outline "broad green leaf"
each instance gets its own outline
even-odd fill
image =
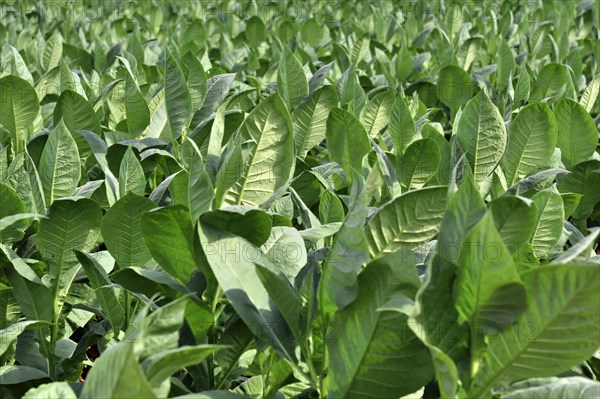
[[[39,229],[34,241],[39,252],[49,265],[50,276],[57,279],[66,269],[76,264],[77,260],[73,251],[77,250],[87,252],[93,249],[99,236],[102,219],[102,212],[97,203],[89,199],[82,198],[75,200],[69,199],[57,200],[50,206],[47,217],[40,221]]]
[[[351,195],[352,201],[345,219],[339,231],[336,236],[324,263],[319,289],[319,303],[322,314],[333,314],[336,309],[342,309],[353,301],[358,294],[357,275],[363,263],[368,260],[367,243],[365,239],[364,227],[366,216],[366,192],[364,188],[364,182],[361,176],[355,175]]]
[[[264,41],[266,37],[266,30],[265,25],[261,18],[256,16],[252,16],[246,23],[245,36],[250,46],[255,47],[259,47],[260,43]]]
[[[531,200],[522,197],[514,196],[503,196],[492,201],[489,206],[494,219],[496,229],[510,253],[514,253],[525,243],[529,242],[535,226],[537,208]]]
[[[248,204],[257,206],[269,199],[278,190],[285,186],[294,171],[295,164],[293,131],[290,117],[285,105],[277,93],[267,99],[262,101],[246,118],[238,133],[243,143],[242,152],[243,162],[237,165],[237,169],[242,171],[241,177],[234,184],[229,191],[226,199],[229,204]]]
[[[150,297],[157,295],[172,299],[179,297],[183,293],[190,291],[184,286],[177,282],[166,274],[160,271],[131,266],[114,272],[110,276],[111,280],[125,288],[133,292],[140,293]]]
[[[214,190],[212,182],[207,173],[200,151],[194,142],[190,139],[189,144],[193,148],[189,166],[188,191],[188,202],[193,225],[195,224],[202,213],[208,212],[211,208],[214,197]]]
[[[62,119],[69,131],[74,132],[78,130],[85,130],[93,132],[100,135],[102,131],[100,124],[92,106],[86,99],[79,94],[71,90],[64,90],[61,94],[55,107],[53,117],[55,125]]]
[[[416,138],[416,129],[415,122],[407,104],[405,97],[401,96],[398,96],[393,106],[390,117],[389,129],[391,138],[399,154],[403,154],[406,149]]]
[[[458,122],[457,137],[461,147],[466,154],[476,184],[480,186],[492,172],[502,157],[507,140],[507,136],[503,120],[497,108],[482,91],[469,101],[463,110]]]
[[[21,313],[31,320],[35,320],[53,322],[54,315],[53,300],[53,293],[49,288],[42,284],[40,280],[32,269],[20,258],[16,254],[6,247],[0,245],[0,267],[4,275],[9,282],[12,289],[12,294],[19,304]]]
[[[522,102],[526,102],[529,98],[530,92],[530,80],[529,75],[525,66],[522,66],[515,90],[514,98],[514,102],[516,106],[520,106]]]
[[[558,125],[558,146],[561,151],[561,158],[566,168],[570,170],[577,164],[587,160],[595,151],[598,141],[598,129],[589,113],[580,105],[574,101],[569,99],[563,99],[556,104],[554,111]]]
[[[581,362],[596,351],[600,337],[600,314],[597,310],[600,305],[600,265],[569,264],[561,265],[540,266],[523,274],[522,279],[529,295],[527,309],[519,318],[513,327],[490,337],[487,351],[483,358],[480,369],[471,386],[469,396],[474,397],[491,396],[490,389],[495,386],[527,378],[551,376],[560,373]]]
[[[0,330],[0,356],[4,355],[4,354],[8,349],[17,339],[19,335],[29,329],[38,328],[42,326],[46,325],[46,323],[40,321],[32,320],[27,321],[22,321],[14,324],[4,329]]]
[[[44,71],[45,72],[49,71],[58,66],[60,62],[62,56],[63,50],[63,40],[61,35],[59,31],[54,31],[56,32],[47,39],[43,45],[43,49],[40,60],[40,64]]]
[[[533,86],[530,99],[531,103],[539,102],[545,99],[549,99],[548,102],[552,104],[561,99],[568,91],[569,86],[572,86],[571,77],[568,70],[568,68],[564,65],[552,63],[546,65],[541,69]]]
[[[116,337],[118,336],[125,320],[124,310],[118,299],[114,287],[110,286],[112,284],[105,271],[95,259],[91,256],[82,252],[75,251],[75,255],[82,266],[99,302],[104,315],[108,318],[113,328]]]
[[[279,226],[271,228],[270,236],[261,247],[261,249],[279,272],[285,276],[293,286],[296,277],[300,271],[307,263],[307,253],[303,239],[298,230],[289,227]]]
[[[389,122],[391,111],[395,101],[394,95],[392,91],[387,91],[378,94],[369,101],[363,109],[360,115],[360,121],[370,137],[375,137]]]
[[[370,219],[365,228],[365,233],[371,259],[379,257],[386,253],[392,253],[404,247],[413,247],[432,239],[438,231],[445,210],[447,187],[432,187],[409,192],[388,203],[382,208]]]
[[[141,220],[142,214],[156,207],[154,202],[138,195],[130,191],[118,201],[108,210],[103,219],[101,232],[107,249],[114,258],[121,269],[131,267],[143,267],[145,263],[151,259],[151,255],[143,239],[141,227]]]
[[[277,73],[277,90],[281,97],[291,109],[295,108],[309,92],[308,84],[304,70],[301,64],[296,57],[288,47],[284,45],[280,58]]]
[[[561,179],[558,185],[559,190],[564,193],[569,192],[583,194],[580,204],[573,213],[573,218],[583,220],[587,219],[589,215],[593,212],[594,207],[600,200],[600,191],[596,188],[600,186],[600,161],[596,160],[591,160],[580,163],[572,169],[572,173],[565,176]]]
[[[333,194],[328,190],[324,190],[320,197],[319,208],[319,217],[320,221],[324,224],[339,222],[343,222],[345,215],[343,206],[341,201],[337,195]]]
[[[539,103],[524,107],[510,123],[508,129],[508,142],[506,151],[502,160],[502,166],[507,178],[507,183],[511,186],[520,180],[539,170],[548,164],[556,146],[558,133],[556,120],[548,105],[544,103]]]
[[[235,73],[229,73],[210,77],[207,81],[206,86],[206,94],[202,106],[194,115],[190,125],[194,128],[202,122],[208,119],[212,113],[213,113],[220,107],[227,95],[231,87],[235,77]]]
[[[298,158],[306,158],[307,152],[323,141],[326,136],[326,123],[329,111],[338,104],[337,93],[334,87],[330,85],[326,85],[313,93],[302,103],[297,107],[292,114],[292,118],[294,133],[294,139]]]
[[[421,340],[431,348],[433,346],[449,356],[453,360],[467,361],[469,355],[466,344],[469,336],[468,326],[457,324],[458,313],[454,305],[453,292],[460,246],[468,232],[480,219],[486,210],[484,201],[471,180],[465,180],[449,198],[447,208],[441,223],[436,250],[437,254],[427,263],[427,271],[424,284],[419,289],[416,296],[415,308],[410,319],[410,327]]]
[[[171,302],[153,311],[151,314],[147,315],[148,306],[139,313],[130,325],[126,335],[133,344],[132,352],[141,362],[161,351],[173,349],[177,348],[179,344],[179,333],[186,315],[186,310],[190,300],[190,296],[188,295]]]
[[[176,205],[144,213],[141,218],[141,229],[144,241],[153,257],[164,271],[181,283],[186,285],[191,275],[197,268],[197,262],[194,247],[194,229],[191,223],[191,219],[188,209],[180,205]]]
[[[141,367],[137,362],[133,350],[133,345],[129,343],[119,343],[107,349],[98,359],[94,364],[87,377],[80,395],[80,399],[109,398],[127,398],[131,399],[143,397],[146,398],[154,398],[158,397],[154,393]]]
[[[470,323],[470,331],[472,360],[476,360],[482,349],[484,344],[483,340],[490,330],[494,332],[502,330],[507,326],[515,321],[526,308],[526,293],[512,258],[494,225],[494,221],[491,214],[487,214],[475,225],[464,239],[457,263],[457,278],[455,282],[454,297],[454,305],[461,317]]]
[[[267,242],[269,238],[273,224],[272,218],[263,210],[249,206],[232,206],[206,213],[203,218],[203,223],[221,230],[227,231],[244,238],[256,246],[261,246]]]
[[[440,70],[439,72],[437,88],[437,95],[441,102],[448,106],[451,109],[453,114],[457,111],[459,107],[463,106],[469,102],[473,94],[473,84],[469,75],[465,70],[460,67],[452,65],[448,65]]]
[[[4,225],[0,227],[0,243],[6,244],[18,241],[23,238],[25,229],[27,228],[30,223],[30,217],[26,217],[6,226],[5,224],[8,218],[28,213],[27,212],[27,208],[24,202],[19,197],[16,192],[4,184],[0,183],[0,225]]]
[[[182,59],[181,63],[181,67],[186,78],[186,82],[189,90],[191,99],[192,111],[199,109],[203,103],[207,88],[207,79],[206,74],[202,65],[195,55],[191,52],[187,52]]]
[[[9,385],[13,385],[36,380],[46,380],[50,378],[46,373],[36,368],[19,365],[7,365],[0,367],[0,386],[5,387]]]
[[[410,144],[403,155],[399,158],[397,170],[397,174],[398,180],[406,190],[419,189],[426,185],[429,180],[436,174],[440,165],[440,153],[438,145],[433,139],[421,139]]]
[[[39,174],[45,197],[46,204],[49,206],[56,200],[65,197],[71,196],[76,189],[81,176],[81,169],[79,161],[79,153],[75,141],[68,130],[62,119],[55,127],[50,134],[42,153],[39,166]]]
[[[598,95],[600,91],[600,73],[593,78],[593,79],[586,88],[583,93],[580,99],[579,103],[588,113],[592,111],[594,105],[598,99]]]
[[[600,382],[581,377],[570,377],[560,378],[552,377],[550,378],[535,378],[526,380],[513,384],[503,392],[501,394],[501,399],[548,399],[571,398],[591,398],[600,397]]]
[[[534,253],[538,258],[543,258],[549,256],[552,252],[561,235],[564,218],[563,200],[554,185],[551,188],[541,191],[533,196],[532,199],[537,208],[536,218],[534,224],[534,232],[531,239]]]
[[[150,385],[156,388],[160,387],[160,384],[176,372],[186,367],[198,364],[215,352],[224,347],[219,345],[200,345],[196,346],[184,346],[179,348],[167,350],[151,356],[146,359],[142,365],[144,369]]]
[[[326,121],[326,134],[329,157],[333,161],[338,163],[344,170],[348,178],[352,177],[353,171],[361,171],[363,157],[372,150],[369,138],[364,128],[358,119],[348,111],[338,108],[332,108]]]
[[[58,398],[65,399],[77,399],[77,396],[73,390],[70,386],[68,382],[55,382],[47,384],[43,384],[35,388],[30,389],[21,399],[54,399]]]
[[[119,169],[119,190],[121,198],[130,192],[142,196],[145,194],[146,180],[144,175],[144,171],[139,161],[133,152],[132,147],[128,147],[121,161]]]
[[[0,97],[0,113],[2,117],[0,120],[0,124],[8,130],[11,136],[12,145],[14,153],[19,153],[23,149],[28,137],[26,130],[32,125],[39,111],[39,103],[37,95],[35,91],[27,81],[15,76],[6,76],[0,79],[0,91],[2,94]]]
[[[337,398],[388,398],[393,399],[414,392],[433,376],[433,371],[427,348],[406,327],[406,316],[396,312],[383,312],[377,311],[387,300],[391,286],[390,273],[386,265],[374,263],[368,266],[358,279],[358,294],[356,300],[344,309],[337,313],[335,319],[335,337],[328,343],[329,357],[329,372],[327,377],[329,396]],[[405,378],[397,378],[400,374]]]
[[[244,238],[213,226],[203,221],[207,214],[200,217],[200,240],[203,245],[203,249],[210,266],[223,291],[236,311],[261,343],[270,343],[280,356],[294,362],[295,356],[293,349],[294,342],[289,327],[264,286],[258,274],[256,264],[274,270],[266,256],[256,247]]]
[[[497,82],[498,88],[502,91],[508,86],[509,80],[513,73],[516,64],[514,56],[512,51],[508,44],[505,40],[502,40],[498,51],[497,72],[496,70]]]
[[[128,131],[131,137],[136,137],[143,132],[150,123],[150,111],[146,102],[137,84],[128,70],[125,79],[125,114]]]
[[[177,141],[192,118],[191,97],[182,71],[178,63],[171,52],[167,50],[165,60],[164,83],[165,95],[164,99],[165,103],[171,142]]]

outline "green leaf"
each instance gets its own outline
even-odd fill
[[[235,73],[229,73],[210,77],[207,81],[206,95],[202,104],[202,107],[194,114],[190,126],[195,127],[210,117],[212,113],[216,111],[221,105],[225,99],[235,78]]]
[[[71,90],[64,90],[61,94],[55,107],[53,117],[56,126],[62,118],[68,130],[74,132],[78,130],[86,130],[100,135],[102,131],[100,124],[92,106],[86,99],[79,94]]]
[[[137,267],[143,267],[145,263],[151,259],[151,255],[143,239],[141,227],[141,220],[142,214],[156,207],[155,203],[148,199],[130,192],[115,203],[107,212],[103,220],[101,232],[106,246],[109,252],[115,259],[120,268]]]
[[[0,330],[0,356],[4,355],[4,354],[13,343],[16,342],[19,335],[29,329],[38,328],[47,325],[47,323],[41,321],[31,320],[26,321],[22,321],[11,325],[4,329]]]
[[[150,123],[150,111],[144,97],[140,91],[136,82],[128,69],[125,79],[125,112],[127,127],[129,133],[131,137],[136,137],[142,133]]]
[[[0,245],[0,266],[4,275],[9,282],[12,289],[12,294],[19,304],[21,313],[31,320],[37,320],[51,322],[54,320],[53,295],[52,291],[47,287],[43,285],[32,269],[20,258],[9,249]],[[31,279],[32,275],[36,278]]]
[[[498,87],[502,92],[507,87],[511,76],[513,72],[516,65],[514,56],[512,51],[508,44],[505,40],[502,40],[500,46],[498,50],[497,72],[497,83]]]
[[[256,16],[252,16],[246,23],[245,36],[250,46],[256,48],[265,40],[266,36],[266,30],[264,22],[260,18]]]
[[[23,238],[25,229],[27,228],[30,223],[31,218],[28,216],[17,219],[14,223],[6,225],[6,221],[11,217],[16,217],[19,215],[27,215],[27,208],[24,202],[19,197],[16,192],[9,187],[1,183],[0,184],[0,243],[10,243],[18,241]]]
[[[551,376],[562,372],[583,361],[596,351],[600,337],[600,314],[597,310],[600,306],[600,265],[569,264],[537,267],[523,274],[522,279],[529,295],[528,308],[519,318],[514,326],[490,338],[487,352],[483,358],[480,370],[473,382],[469,392],[469,397],[491,396],[489,390],[494,386],[527,378]]]
[[[521,381],[512,385],[501,393],[501,399],[548,399],[571,398],[591,398],[600,397],[600,382],[581,377],[572,377],[560,378],[553,377],[549,378],[538,378]]]
[[[391,139],[399,154],[403,154],[407,147],[415,140],[416,132],[415,122],[406,102],[406,99],[402,96],[398,96],[393,106],[390,117],[389,130]]]
[[[273,222],[271,216],[264,211],[250,206],[231,206],[203,214],[203,223],[222,230],[227,231],[244,238],[256,246],[260,246],[266,243],[270,239]]]
[[[146,180],[142,166],[133,151],[132,147],[128,147],[121,161],[119,169],[119,187],[120,195],[123,196],[130,192],[142,196],[145,194]]]
[[[514,98],[514,102],[516,106],[520,106],[522,102],[526,102],[529,98],[530,92],[530,79],[527,70],[526,66],[522,66],[515,90]]]
[[[487,214],[471,230],[464,240],[457,263],[457,278],[455,282],[454,299],[455,306],[459,314],[469,322],[471,330],[471,347],[472,359],[476,360],[482,349],[484,336],[492,329],[494,333],[502,330],[507,326],[515,321],[526,308],[526,293],[512,258],[495,227],[491,214]]]
[[[539,170],[548,164],[556,146],[558,137],[557,122],[548,105],[544,103],[539,103],[524,107],[510,123],[508,130],[508,142],[506,151],[502,160],[502,167],[506,175],[507,183],[511,186],[520,180]]]
[[[128,343],[118,343],[105,351],[95,362],[87,377],[80,395],[80,399],[107,398],[127,398],[131,399],[143,397],[146,398],[154,398],[158,397],[154,393],[141,367],[137,362],[132,349],[133,345]]]
[[[46,204],[51,205],[55,200],[66,197],[71,196],[77,187],[81,176],[81,169],[79,161],[79,153],[75,141],[71,135],[62,119],[52,131],[49,136],[41,156],[39,165],[40,179],[45,196]]]
[[[588,160],[595,151],[598,141],[598,130],[594,121],[590,115],[583,107],[573,100],[567,99],[563,99],[556,104],[554,111],[558,125],[558,146],[561,151],[561,158],[566,168],[570,170],[578,163]]]
[[[425,242],[434,237],[437,232],[445,210],[447,187],[432,187],[409,192],[397,198],[383,207],[370,220],[365,228],[365,233],[371,259],[379,257],[386,253],[392,253],[404,247],[412,247]]]
[[[473,95],[473,84],[469,75],[465,70],[460,67],[452,65],[448,65],[441,69],[439,72],[437,88],[437,95],[441,102],[448,106],[451,110],[454,115],[458,109],[468,103]]]
[[[297,107],[292,114],[292,118],[294,133],[294,139],[298,158],[305,158],[308,151],[323,141],[326,136],[326,123],[330,110],[338,104],[337,92],[333,86],[329,85],[325,85],[313,93],[302,103]]]
[[[307,253],[303,239],[299,232],[293,228],[281,226],[276,226],[271,229],[270,236],[267,240],[261,247],[261,249],[279,272],[285,276],[291,284],[294,284],[295,279],[299,272],[307,264]]]
[[[194,250],[194,229],[190,221],[191,217],[187,208],[180,205],[176,205],[144,213],[141,218],[141,229],[144,240],[152,256],[159,264],[163,270],[182,284],[186,284],[193,272],[197,270],[197,262]]]
[[[97,203],[89,199],[83,198],[77,200],[65,199],[56,201],[50,206],[47,217],[40,221],[39,230],[34,241],[39,252],[49,265],[50,277],[57,278],[68,268],[76,264],[77,260],[73,251],[77,250],[85,252],[89,252],[95,245],[100,232],[100,228],[102,220],[102,212]]]
[[[476,184],[480,186],[496,167],[502,156],[507,140],[507,136],[503,120],[497,108],[482,91],[469,101],[463,110],[457,128],[457,138],[469,162]]]
[[[143,294],[150,298],[155,295],[159,295],[170,299],[174,299],[178,297],[183,293],[187,293],[188,289],[164,273],[156,270],[151,270],[138,267],[129,267],[112,273],[110,277],[114,282],[133,292]]]
[[[533,251],[536,257],[541,258],[549,256],[552,252],[561,235],[563,226],[564,216],[564,212],[562,199],[555,186],[553,186],[540,192],[531,197],[537,208],[537,213],[534,225],[534,232],[531,241],[533,247]]]
[[[335,315],[335,336],[328,342],[329,360],[329,372],[327,377],[329,392],[328,397],[343,398],[385,398],[394,399],[413,392],[425,384],[434,375],[427,348],[406,327],[407,316],[396,312],[379,312],[378,309],[386,302],[391,284],[390,272],[385,264],[369,264],[365,271],[360,274],[358,281],[358,295],[355,301]]]
[[[192,146],[192,156],[190,160],[188,184],[188,202],[192,219],[192,223],[195,224],[201,215],[211,209],[214,196],[214,190],[212,182],[208,176],[202,156],[196,144],[191,139],[188,144]]]
[[[39,369],[27,366],[15,365],[7,365],[0,367],[0,386],[14,385],[29,381],[38,380],[44,380],[49,378],[47,374]]]
[[[289,48],[285,45],[281,53],[277,73],[277,90],[281,97],[291,109],[295,108],[309,92],[307,77],[301,64]]]
[[[354,171],[361,171],[363,157],[372,150],[369,138],[364,128],[358,119],[348,111],[338,108],[332,108],[326,121],[326,136],[329,156],[331,160],[338,163],[344,170],[349,179]]]
[[[378,94],[368,102],[361,112],[360,117],[360,121],[363,125],[367,133],[370,137],[374,137],[388,125],[392,108],[394,104],[395,100],[393,92],[389,90]]]
[[[421,139],[410,144],[403,155],[398,159],[397,176],[399,181],[406,190],[419,189],[426,185],[429,180],[436,174],[440,165],[440,153],[438,145],[433,139]]]
[[[339,222],[343,222],[345,215],[343,206],[341,200],[334,194],[327,190],[325,190],[321,195],[319,206],[319,217],[320,221],[324,224]]]
[[[494,200],[490,204],[490,210],[493,216],[496,228],[508,250],[512,253],[529,241],[534,230],[537,211],[536,207],[531,200],[522,197],[514,196],[504,196]]]
[[[288,325],[260,279],[256,265],[260,265],[274,271],[274,267],[262,252],[250,242],[243,238],[204,222],[205,214],[200,219],[200,240],[203,244],[203,249],[209,264],[220,286],[233,307],[259,341],[264,344],[269,343],[284,358],[290,361],[295,359],[293,339]]]
[[[549,99],[548,102],[552,104],[561,99],[567,91],[570,84],[572,86],[571,77],[567,68],[565,65],[551,63],[546,65],[541,69],[533,86],[531,94],[530,101],[532,103],[540,102],[545,99]]]
[[[576,219],[585,220],[593,211],[594,207],[600,200],[600,190],[595,189],[600,186],[600,161],[596,160],[590,160],[577,165],[572,169],[572,173],[565,176],[560,181],[558,185],[559,190],[564,193],[569,192],[583,194],[581,201],[572,216]]]
[[[364,188],[364,182],[361,176],[355,175],[351,194],[352,202],[343,224],[336,236],[323,265],[322,277],[320,281],[319,292],[320,299],[319,303],[322,314],[333,314],[336,309],[342,309],[353,301],[359,293],[356,280],[358,272],[363,263],[368,260],[367,243],[365,239],[364,227],[366,216],[366,192]]]
[[[148,307],[138,313],[133,323],[131,323],[126,334],[127,338],[133,342],[133,353],[141,361],[142,361],[162,351],[174,349],[178,347],[179,341],[179,334],[185,318],[187,306],[190,302],[190,296],[184,296],[161,307],[154,311],[149,315],[146,314]]]
[[[110,322],[114,332],[115,336],[118,336],[125,320],[124,310],[118,299],[114,287],[110,286],[112,284],[105,271],[99,263],[91,256],[79,251],[75,251],[75,255],[82,266],[87,276],[99,302],[103,312]]]
[[[592,111],[593,107],[597,100],[600,89],[600,74],[597,74],[593,79],[586,88],[583,93],[580,99],[579,103],[588,113]]]
[[[204,100],[207,88],[207,77],[202,64],[192,52],[187,52],[184,56],[181,62],[181,66],[184,74],[187,80],[187,86],[189,90],[191,98],[192,111],[200,108]]]
[[[165,96],[164,98],[170,133],[171,142],[175,142],[180,137],[190,121],[192,114],[191,96],[181,69],[170,50],[167,50],[165,60],[164,83]]]
[[[14,153],[19,153],[23,148],[28,136],[25,130],[32,126],[40,108],[37,95],[35,91],[28,82],[18,77],[9,75],[0,79],[0,91],[2,94],[0,97],[0,112],[2,115],[0,122],[10,133]]]
[[[236,181],[227,194],[226,201],[231,204],[248,204],[257,206],[266,201],[287,183],[293,173],[295,165],[294,148],[294,141],[291,120],[285,105],[277,93],[264,100],[249,114],[240,128],[239,136],[243,143],[242,151],[243,163],[237,165],[237,170],[242,169],[241,177]]]
[[[35,388],[30,389],[21,399],[53,399],[57,398],[66,399],[77,399],[77,396],[73,390],[70,386],[68,382],[55,382],[47,384],[43,384]]]
[[[199,364],[209,356],[220,349],[225,348],[220,345],[199,345],[197,346],[185,346],[160,352],[147,358],[142,365],[144,369],[150,385],[158,389],[162,383],[174,373],[188,366]]]

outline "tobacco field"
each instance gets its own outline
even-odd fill
[[[390,399],[417,398],[600,398],[600,375],[600,103],[600,2],[591,0],[477,1],[310,0],[303,2],[255,0],[187,1],[0,0],[0,398]]]

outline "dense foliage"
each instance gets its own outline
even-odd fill
[[[7,398],[390,398],[501,398],[600,397],[600,257],[595,252],[600,229],[599,78],[599,2],[554,0],[517,2],[309,1],[296,3],[255,1],[0,1],[0,358],[0,396]]]

